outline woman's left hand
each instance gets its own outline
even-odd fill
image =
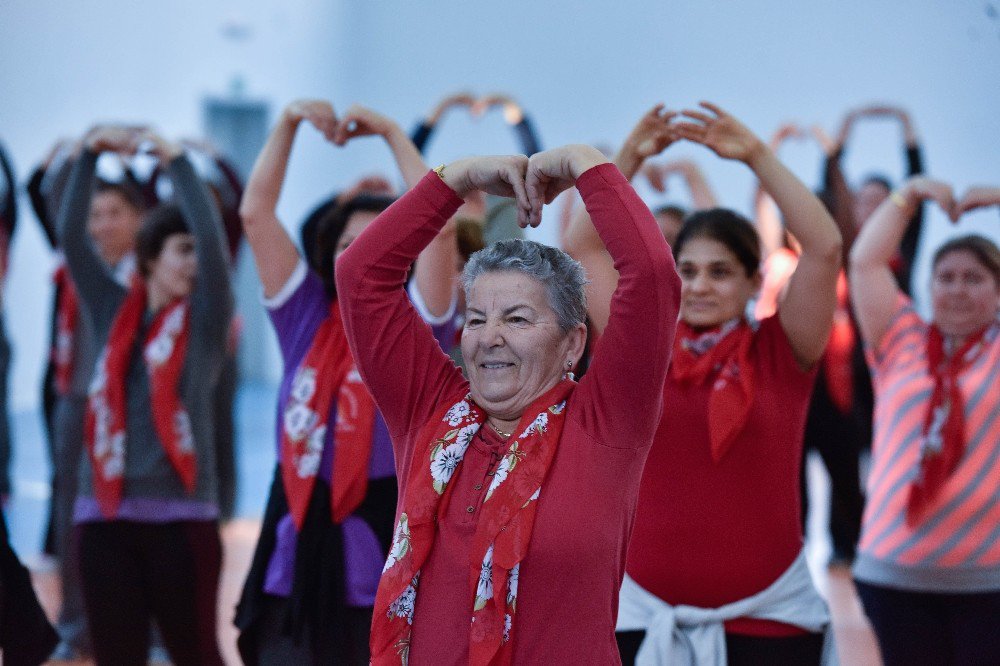
[[[684,110],[681,115],[698,122],[678,122],[673,125],[674,130],[680,137],[706,146],[723,158],[737,160],[748,163],[763,151],[767,151],[767,146],[748,128],[737,119],[716,105],[703,101],[699,105],[711,113],[694,110]]]
[[[515,199],[518,213],[518,222],[523,227],[528,221],[528,215],[530,207],[525,188],[525,172],[529,159],[523,155],[485,156],[462,159],[447,165],[441,174],[444,181],[457,195],[464,198],[469,192],[478,191]]]
[[[376,135],[386,137],[394,131],[398,129],[398,125],[391,119],[369,108],[356,104],[349,108],[347,112],[338,122],[333,134],[332,140],[335,145],[342,146],[355,137]]]

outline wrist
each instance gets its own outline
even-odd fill
[[[743,161],[752,169],[756,171],[760,164],[769,159],[774,157],[774,152],[762,141],[757,139],[748,151]]]
[[[470,184],[467,177],[467,171],[463,163],[464,159],[448,164],[443,164],[433,170],[444,183],[458,196],[463,198],[473,189]]]
[[[581,145],[574,150],[570,157],[570,172],[575,182],[581,175],[595,166],[608,162],[607,158],[599,151],[595,148]]]

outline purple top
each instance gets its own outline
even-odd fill
[[[310,347],[316,332],[328,315],[330,305],[321,281],[301,260],[287,283],[274,297],[264,300],[277,336],[284,364],[283,376],[279,387],[276,428],[276,447],[279,460],[283,414],[290,396],[292,379]],[[381,547],[374,533],[363,519],[352,515],[342,522],[344,555],[346,604],[353,607],[373,606],[384,562]],[[286,513],[276,527],[276,544],[265,573],[264,592],[277,596],[290,596],[292,588],[297,535],[291,515]],[[382,417],[379,413],[376,418],[369,469],[369,479],[377,479],[395,476],[395,468],[390,436]],[[454,338],[453,306],[447,314],[439,318],[430,318],[418,293],[411,287],[411,299],[426,321],[431,324],[434,335],[443,346],[450,343]],[[325,442],[318,474],[325,482],[330,483],[334,451],[333,439],[336,423],[336,401],[330,405]]]

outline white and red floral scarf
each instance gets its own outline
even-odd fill
[[[129,292],[110,329],[108,341],[96,365],[94,378],[91,383],[85,425],[85,437],[92,466],[94,491],[102,514],[110,518],[115,516],[121,500],[125,462],[126,424],[126,380],[133,350],[147,305],[147,288],[140,278],[134,276]],[[193,492],[196,478],[196,460],[190,418],[179,396],[178,387],[189,339],[189,305],[187,299],[178,299],[160,309],[150,326],[143,347],[143,356],[148,371],[154,427],[169,460],[189,493]]]
[[[566,378],[537,399],[524,411],[508,450],[498,466],[484,500],[471,547],[469,579],[472,604],[469,640],[469,664],[510,664],[520,565],[530,542],[541,487],[554,458],[565,421],[566,402],[576,383]],[[453,477],[457,473],[469,444],[487,418],[485,413],[469,396],[440,410],[422,430],[416,441],[416,451],[425,451],[414,456],[400,513],[376,598],[371,638],[372,665],[408,664],[411,632],[421,569],[435,541],[438,510],[447,499]]]
[[[293,377],[289,398],[282,415],[280,461],[285,494],[294,523],[301,530],[319,469],[326,438],[331,401],[336,397],[335,447],[331,483],[331,516],[334,523],[340,523],[361,504],[367,491],[368,471],[376,413],[376,407],[358,372],[348,345],[338,305],[335,300],[330,307],[330,314],[317,330],[310,347]]]

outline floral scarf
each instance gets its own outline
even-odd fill
[[[147,290],[144,282],[136,276],[128,293],[111,326],[108,341],[96,365],[90,388],[85,424],[85,436],[93,471],[94,491],[102,514],[110,519],[115,516],[121,500],[125,462],[127,391],[126,380],[137,336],[147,305]],[[160,309],[152,322],[144,342],[143,355],[149,378],[151,405],[155,430],[169,460],[189,493],[193,492],[196,478],[196,460],[190,418],[177,392],[189,338],[189,305],[187,299],[178,299]]]
[[[330,314],[317,330],[310,347],[294,376],[289,397],[282,416],[280,459],[283,484],[291,515],[297,529],[301,530],[324,450],[330,406],[335,399],[337,411],[331,489],[331,518],[334,523],[340,523],[361,504],[367,491],[368,471],[376,411],[374,402],[361,379],[348,346],[338,304],[335,300],[330,307]]]
[[[699,386],[710,380],[712,384],[708,412],[711,453],[714,462],[718,463],[726,453],[745,423],[751,408],[753,397],[753,369],[749,359],[749,352],[753,337],[753,330],[743,318],[737,318],[707,332],[699,333],[683,321],[678,322],[670,371],[671,378],[682,386]]]
[[[929,370],[934,380],[933,392],[925,415],[924,434],[918,475],[910,487],[908,499],[907,522],[912,526],[923,518],[928,506],[957,467],[964,453],[965,443],[964,401],[959,384],[959,377],[964,370],[971,366],[996,338],[1000,328],[1000,322],[994,322],[972,335],[957,349],[948,355],[945,349],[945,340],[937,326],[932,325],[928,332],[927,353]]]
[[[470,554],[470,592],[472,603],[469,651],[469,664],[509,664],[518,589],[519,565],[527,552],[543,481],[554,458],[564,424],[566,402],[576,383],[566,378],[554,388],[537,399],[524,411],[505,456],[500,462],[484,500]],[[435,539],[438,510],[448,499],[449,484],[461,464],[469,444],[488,416],[469,396],[439,411],[424,427],[416,441],[416,449],[427,453],[414,456],[402,505],[376,598],[371,639],[372,665],[408,664],[411,631],[420,573]]]

